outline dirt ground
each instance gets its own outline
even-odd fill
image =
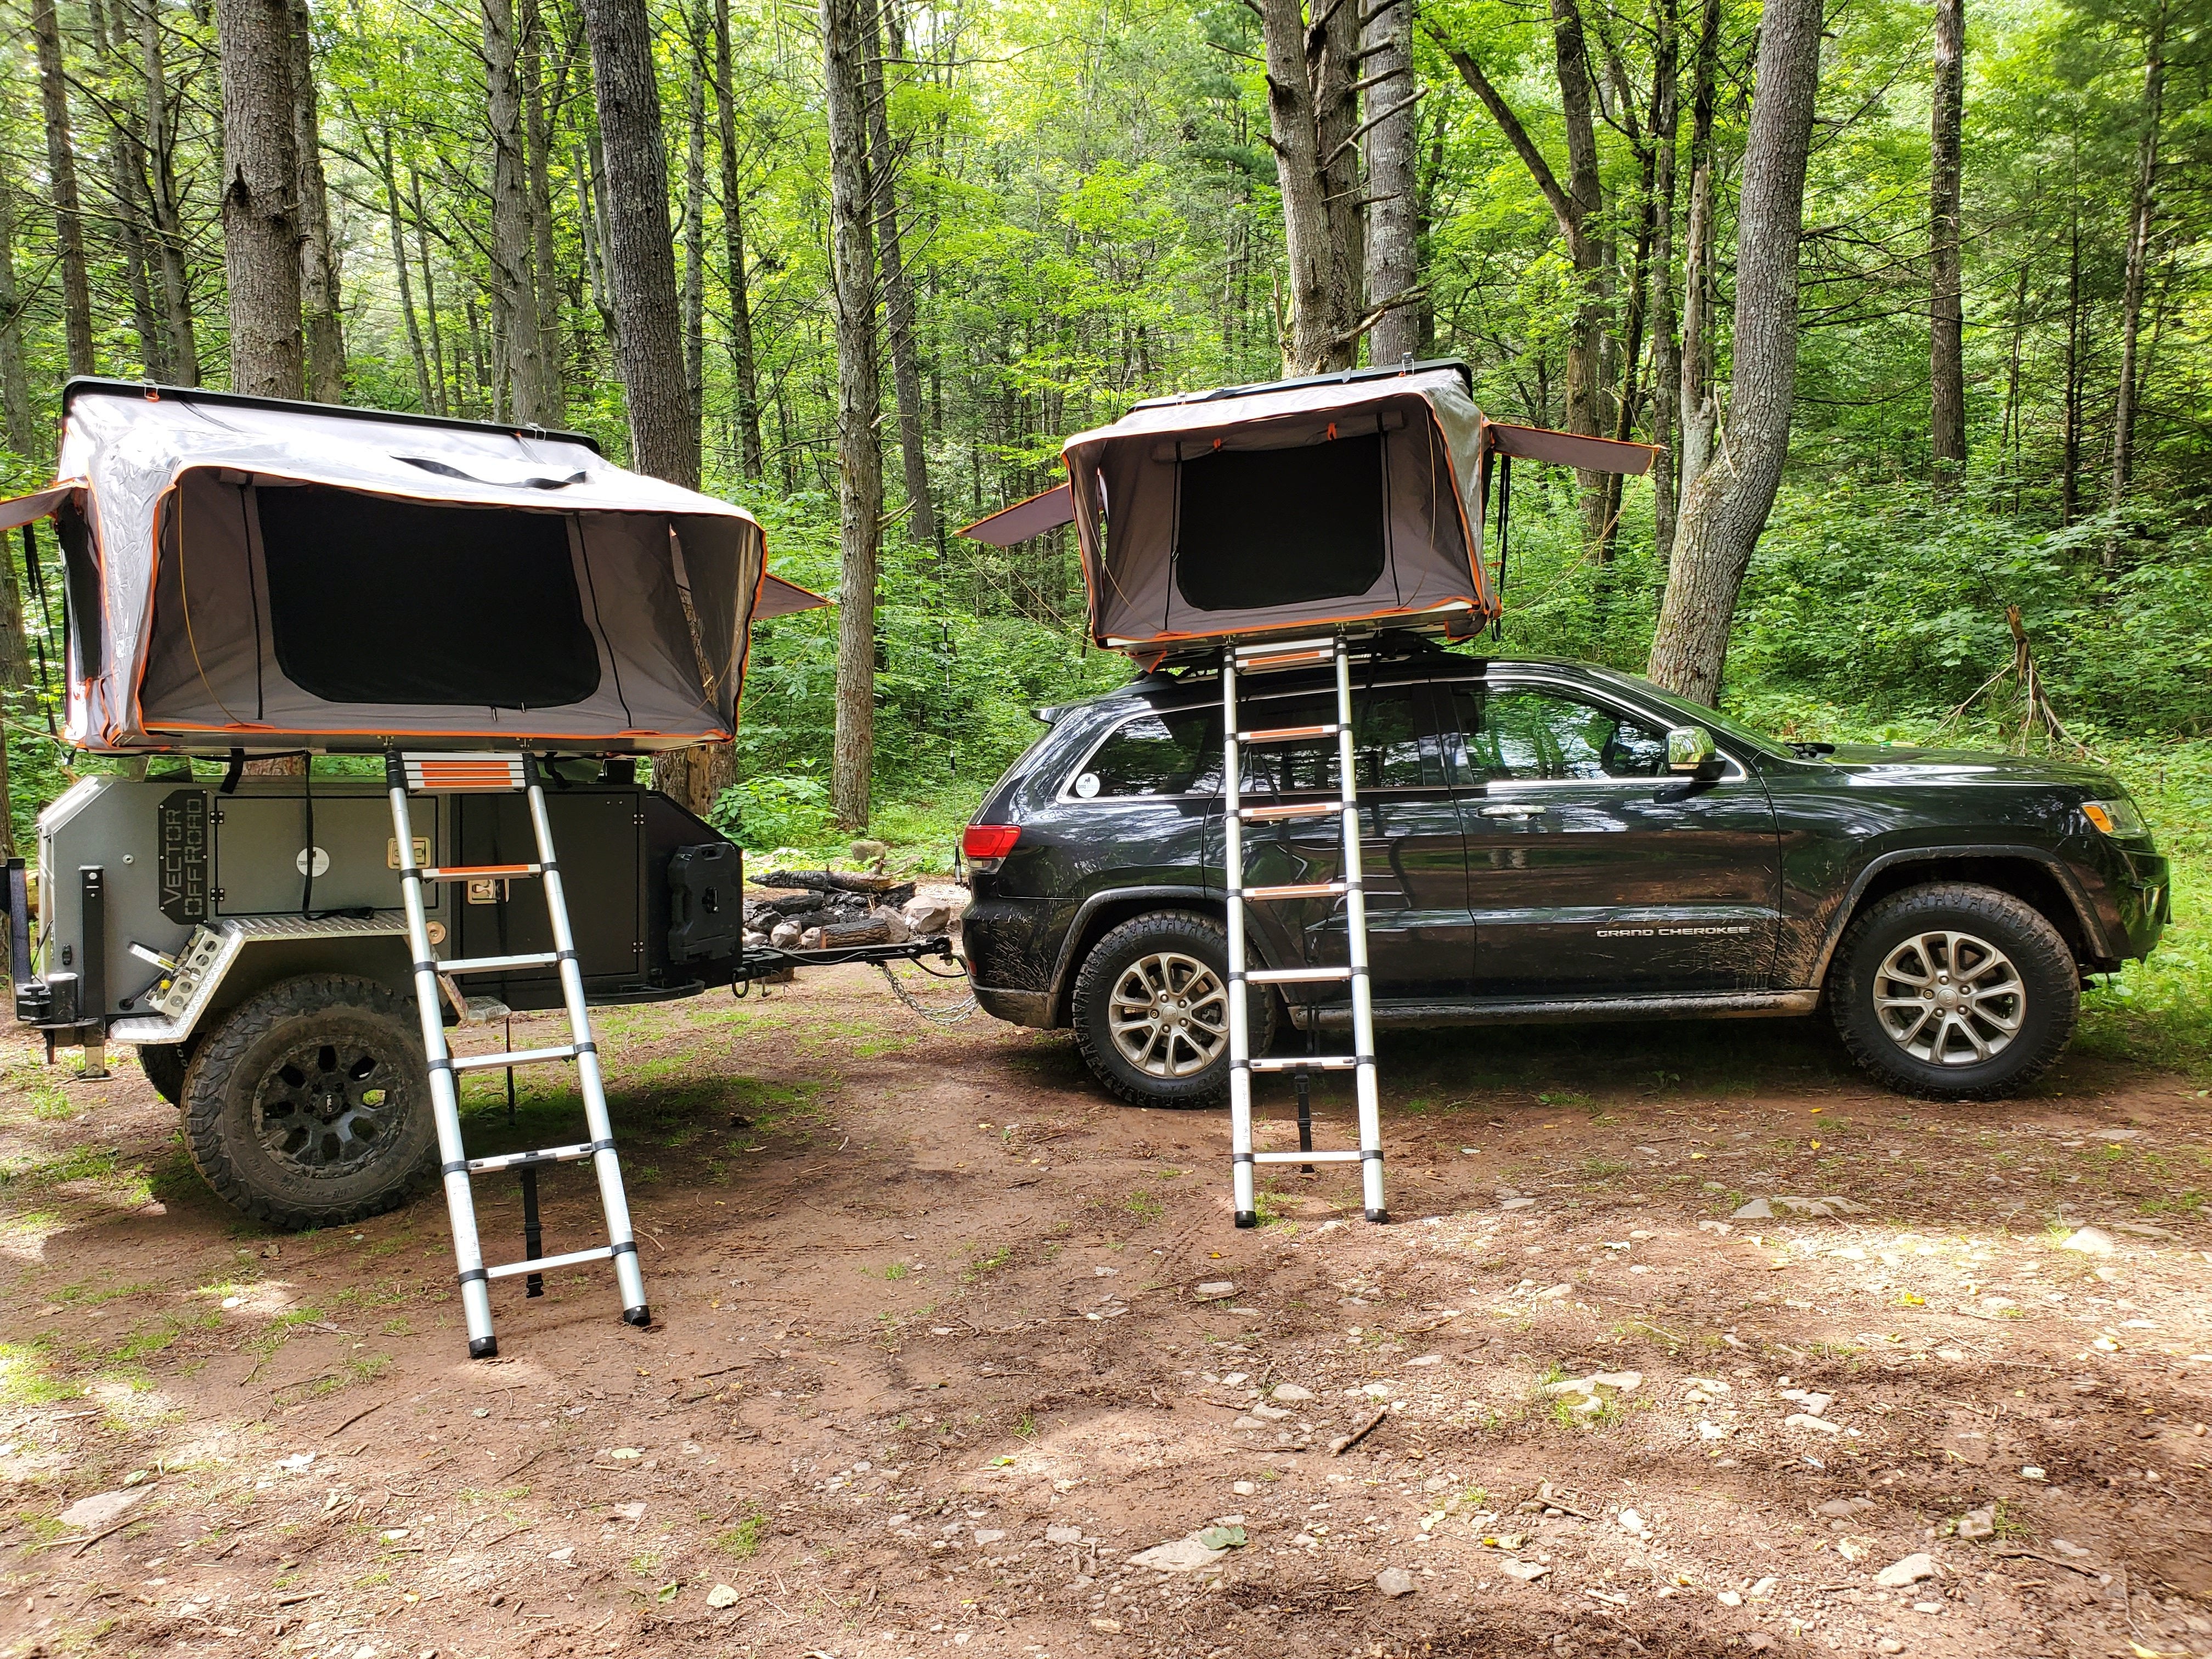
[[[280,1238],[240,1222],[192,1175],[167,1109],[127,1061],[107,1083],[70,1081],[17,1043],[0,1072],[0,1652],[326,1656],[750,1655],[841,1659],[941,1650],[1011,1656],[1796,1653],[2212,1655],[2212,1100],[2180,1078],[2076,1059],[2019,1103],[1936,1106],[1875,1091],[1810,1022],[1446,1032],[1385,1042],[1390,1225],[1365,1224],[1343,1169],[1275,1172],[1262,1229],[1231,1227],[1225,1116],[1121,1108],[1088,1080],[1066,1035],[923,1024],[856,967],[811,973],[765,1001],[720,997],[608,1015],[602,1032],[656,1318],[628,1329],[603,1271],[562,1273],[540,1300],[495,1285],[501,1358],[466,1359],[441,1199],[350,1229]],[[498,1083],[475,1079],[472,1152],[577,1139],[577,1112],[543,1072],[510,1126]],[[549,1250],[593,1240],[587,1176],[549,1176]],[[514,1188],[483,1180],[482,1216],[501,1255],[520,1254]],[[1729,1220],[1751,1199],[1841,1197],[1848,1213]],[[1291,1145],[1288,1083],[1270,1079],[1262,1145]],[[79,1499],[122,1492],[132,1501],[92,1524],[59,1519]],[[1884,1589],[1876,1573],[1918,1553],[1934,1576]],[[1171,1571],[1130,1558],[1197,1534]]]

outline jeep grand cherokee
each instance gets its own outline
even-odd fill
[[[2014,1091],[2052,1065],[2073,1031],[2083,978],[2148,953],[2170,915],[2167,866],[2122,787],[2103,770],[1996,754],[1777,742],[1630,675],[1559,660],[1482,660],[1388,635],[1353,664],[1356,763],[1376,1019],[1396,1026],[1692,1016],[1808,1015],[1825,1002],[1850,1053],[1889,1086],[1924,1097],[1986,1099]],[[980,1005],[1001,1020],[1074,1029],[1085,1061],[1112,1091],[1136,1103],[1203,1105],[1224,1094],[1227,1072],[1219,678],[1207,668],[1153,672],[1094,700],[1041,713],[1049,729],[992,790],[963,840],[973,880],[963,945]],[[1346,960],[1340,899],[1249,908],[1250,965],[1299,968]],[[1338,872],[1340,828],[1324,817],[1248,830],[1246,871],[1252,884],[1326,880]],[[1247,753],[1247,802],[1334,797],[1337,744],[1320,738]],[[1334,683],[1326,672],[1255,678],[1239,689],[1255,726],[1334,721]],[[1343,1027],[1350,1007],[1340,984],[1272,993],[1255,1018],[1256,1053],[1285,1025]]]

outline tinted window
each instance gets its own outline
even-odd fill
[[[1201,611],[1242,611],[1367,593],[1382,573],[1385,557],[1382,436],[1372,434],[1292,448],[1261,451],[1219,451],[1182,461],[1178,465],[1176,582],[1184,599]]]
[[[276,657],[287,678],[313,696],[334,702],[549,708],[583,702],[597,690],[601,673],[597,647],[582,616],[565,515],[404,501],[314,484],[256,489]]]
[[[1550,780],[1659,776],[1668,775],[1664,732],[1654,726],[1562,691],[1530,687],[1480,690],[1462,687],[1455,691],[1470,767],[1477,779]]]
[[[1441,757],[1435,744],[1424,739],[1425,687],[1411,685],[1355,693],[1353,726],[1356,785],[1360,790],[1440,786],[1443,781]],[[1249,745],[1245,757],[1244,788],[1257,793],[1334,792],[1337,788],[1338,739],[1334,734],[1292,742]],[[1244,704],[1247,729],[1270,729],[1334,723],[1337,712],[1334,692],[1306,696],[1251,701]]]
[[[1082,799],[1177,795],[1212,793],[1219,789],[1221,741],[1218,714],[1207,709],[1158,715],[1143,715],[1124,723],[1106,740],[1071,781],[1070,791]]]

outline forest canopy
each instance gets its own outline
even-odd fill
[[[4,0],[9,61],[0,82],[0,402],[7,482],[27,489],[50,475],[63,382],[73,373],[280,389],[331,401],[584,430],[616,456],[746,505],[764,522],[775,568],[842,604],[761,627],[738,750],[662,777],[760,845],[967,804],[1035,732],[1027,710],[1116,682],[1127,664],[1085,649],[1073,549],[1054,538],[1000,551],[951,532],[1055,481],[1059,440],[1148,396],[1352,362],[1460,357],[1494,416],[1663,444],[1650,479],[1519,479],[1500,650],[1557,653],[1665,672],[1662,612],[1716,629],[1706,690],[1785,724],[1818,704],[1880,718],[1942,715],[2011,659],[2015,605],[2070,732],[2148,736],[2212,730],[2206,459],[2212,453],[2212,276],[2206,0]],[[60,775],[47,715],[58,670],[52,580],[13,547],[3,647],[18,818]],[[1709,464],[1746,468],[1771,443],[1779,488],[1741,582],[1716,601],[1685,578],[1690,486]],[[1792,28],[1818,53],[1800,203],[1771,189],[1757,112],[1780,97]],[[1779,284],[1796,296],[1779,418],[1753,420],[1737,310]],[[246,107],[282,110],[282,130],[247,145]]]

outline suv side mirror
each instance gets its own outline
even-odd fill
[[[1668,765],[1669,771],[1704,780],[1720,776],[1720,763],[1712,738],[1705,726],[1684,726],[1669,729],[1666,736]]]

